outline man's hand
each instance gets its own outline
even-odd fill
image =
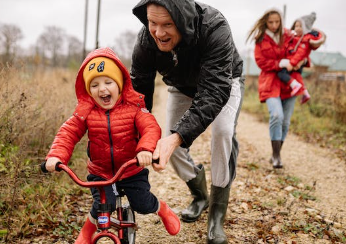
[[[155,150],[153,154],[153,159],[159,159],[159,164],[153,164],[153,167],[155,171],[160,171],[164,170],[169,160],[169,159],[176,148],[181,145],[182,141],[182,139],[178,133],[175,133],[171,135],[161,139],[158,142]]]
[[[153,154],[151,152],[147,151],[142,151],[137,154],[137,156],[138,162],[140,166],[144,167],[150,165],[152,162]]]
[[[46,162],[46,168],[49,172],[53,172],[55,171],[55,167],[58,162],[62,162],[61,161],[60,159],[55,157],[50,157],[52,158],[48,158],[48,160]]]

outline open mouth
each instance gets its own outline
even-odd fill
[[[104,95],[106,96],[102,96],[100,97],[103,102],[105,103],[109,103],[111,99],[111,95]]]
[[[171,39],[169,38],[167,39],[159,39],[160,42],[164,44],[168,43]]]

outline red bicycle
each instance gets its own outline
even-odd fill
[[[97,243],[100,239],[105,238],[111,239],[114,243],[119,244],[131,244],[135,243],[136,230],[138,230],[138,226],[135,221],[135,213],[128,204],[124,205],[122,203],[122,199],[123,195],[116,196],[116,218],[111,217],[111,210],[108,204],[106,204],[106,197],[105,192],[103,188],[105,186],[111,185],[120,179],[126,168],[134,164],[137,164],[137,158],[129,161],[122,165],[113,178],[105,181],[92,182],[88,182],[80,180],[77,175],[73,172],[71,168],[61,163],[56,163],[56,171],[65,171],[74,182],[83,187],[92,188],[97,188],[100,193],[100,201],[98,215],[98,228],[99,232],[92,238],[92,243]],[[48,173],[46,166],[44,161],[41,165],[41,169],[44,173]],[[118,235],[116,235],[108,230],[113,228],[117,231]]]

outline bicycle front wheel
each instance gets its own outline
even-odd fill
[[[124,231],[124,239],[122,240],[121,241],[122,244],[133,244],[135,243],[136,231],[134,228],[125,228]],[[123,220],[126,221],[135,223],[135,214],[131,207],[129,206],[124,206],[122,212]]]

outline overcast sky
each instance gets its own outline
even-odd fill
[[[249,31],[257,19],[269,8],[275,7],[282,10],[286,4],[286,27],[290,27],[295,19],[303,15],[309,14],[313,11],[316,12],[317,18],[314,24],[315,27],[324,31],[327,36],[327,42],[318,50],[326,52],[340,52],[346,57],[346,0],[200,0],[222,11],[229,22],[236,45],[241,53],[245,54],[249,48],[253,48],[254,43],[244,44]],[[83,41],[84,32],[85,0],[0,0],[0,24],[15,24],[22,30],[24,37],[19,44],[23,47],[27,48],[36,43],[38,36],[44,31],[44,27],[49,26],[56,26],[64,30],[67,34],[72,35]],[[139,0],[101,0],[101,8],[99,36],[99,46],[114,46],[114,40],[122,33],[128,30],[136,32],[141,28],[141,24],[137,18],[132,14],[132,9]],[[89,4],[88,13],[87,44],[87,48],[91,49],[95,47],[96,39],[96,17],[98,0],[88,0]]]

